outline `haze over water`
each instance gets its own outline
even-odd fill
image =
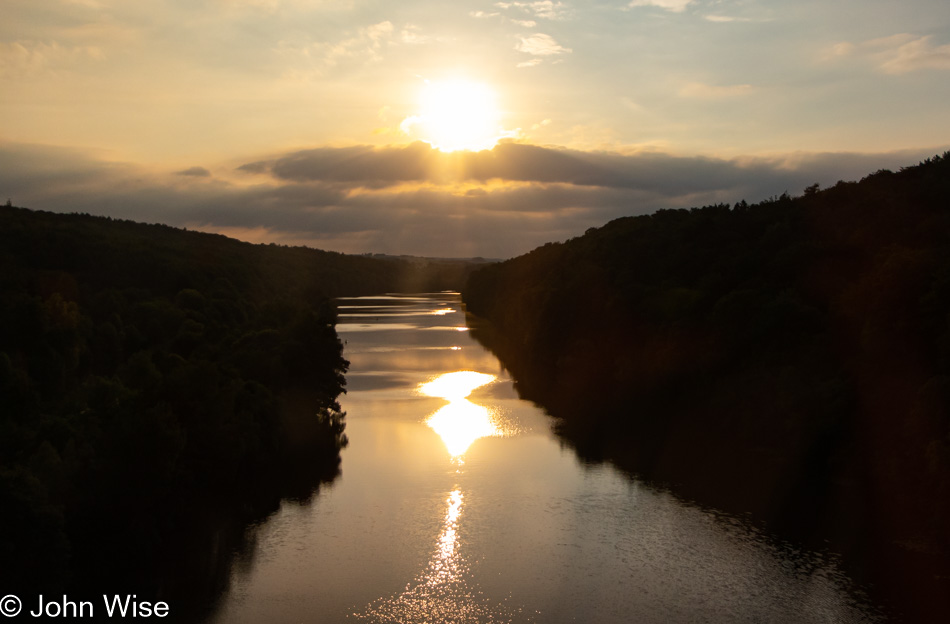
[[[518,398],[510,379],[495,357],[470,338],[457,293],[341,299],[339,331],[351,366],[344,401],[350,445],[343,453],[342,476],[306,505],[286,502],[280,511],[256,528],[256,548],[248,560],[235,567],[231,590],[210,622],[573,622],[606,623],[651,622],[864,622],[874,617],[833,562],[779,543],[732,518],[697,507],[628,477],[607,465],[585,466],[552,434],[550,419],[533,405]]]

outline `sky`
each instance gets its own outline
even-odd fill
[[[945,0],[645,0],[566,2],[276,0],[4,0],[0,25],[0,194],[16,205],[60,212],[84,212],[221,233],[253,242],[305,245],[342,252],[502,258],[518,255],[547,242],[567,239],[619,217],[724,202],[750,201],[861,178],[881,168],[897,169],[950,149],[950,4]]]

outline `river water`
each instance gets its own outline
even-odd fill
[[[828,559],[780,543],[730,517],[685,502],[603,465],[585,465],[553,435],[549,418],[533,404],[520,400],[499,361],[470,337],[457,293],[370,297],[340,300],[339,332],[351,365],[343,400],[350,443],[342,455],[342,475],[306,504],[285,502],[277,513],[252,530],[254,547],[233,569],[230,589],[210,623],[453,622],[623,623],[678,622],[865,622],[874,618],[846,577]]]

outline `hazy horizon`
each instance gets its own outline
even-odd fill
[[[881,168],[900,168],[950,149],[950,120],[944,112],[950,89],[950,5],[932,0],[784,4],[765,0],[642,0],[589,3],[552,2],[309,2],[302,0],[221,0],[126,3],[113,0],[10,0],[0,30],[0,74],[5,88],[0,135],[0,197],[33,209],[86,212],[216,232],[254,242],[303,244],[333,251],[451,257],[511,257],[546,242],[564,240],[620,216],[721,202],[756,201],[816,184],[855,180]]]

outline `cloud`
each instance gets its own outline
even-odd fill
[[[879,154],[807,153],[729,159],[650,152],[625,153],[584,151],[509,142],[488,151],[443,153],[421,143],[380,148],[361,146],[301,150],[266,159],[251,159],[235,172],[236,178],[214,177],[195,185],[130,163],[108,162],[79,150],[0,142],[0,189],[18,205],[62,212],[84,212],[219,232],[258,242],[301,244],[350,253],[376,252],[440,256],[505,257],[522,253],[546,242],[566,239],[620,216],[649,213],[661,208],[682,208],[720,202],[756,201],[788,191],[795,194],[816,181],[825,187],[840,179],[855,180],[875,170],[911,164],[948,148]]]
[[[198,166],[194,166],[189,168],[175,172],[176,175],[184,176],[199,177],[210,177],[211,173],[208,169]]]
[[[570,48],[566,48],[557,43],[551,36],[541,33],[536,33],[525,37],[521,37],[520,42],[515,48],[517,51],[537,56],[548,56],[573,52]]]
[[[281,10],[289,10],[312,9],[316,6],[325,7],[331,6],[340,9],[348,9],[352,8],[352,1],[336,0],[331,1],[321,0],[215,0],[215,4],[222,4],[228,7],[239,9],[249,9],[261,11],[268,13],[275,13]]]
[[[427,43],[432,40],[432,37],[419,34],[419,27],[408,23],[400,32],[400,42],[404,44],[415,45]]]
[[[645,7],[650,6],[659,8],[674,12],[683,12],[691,4],[696,0],[633,0],[627,5],[630,7]]]
[[[546,189],[546,207],[558,206],[558,198],[583,196],[587,206],[596,197],[636,197],[643,207],[684,207],[721,201],[733,202],[743,198],[755,201],[787,191],[794,192],[817,181],[827,186],[841,179],[856,179],[878,169],[912,164],[943,149],[869,154],[833,153],[796,153],[782,156],[725,159],[702,156],[679,156],[656,151],[629,153],[572,150],[507,141],[485,151],[443,153],[419,141],[408,146],[327,148],[293,152],[279,158],[245,165],[240,170],[266,174],[279,182],[300,185],[317,184],[352,199],[364,188],[381,197],[405,196],[407,189],[426,188],[439,197],[453,196],[460,187],[472,186],[485,190],[497,199],[501,189]],[[530,201],[520,205],[505,205],[508,211],[530,210]]]
[[[821,55],[823,60],[831,60],[852,55],[855,51],[856,47],[853,43],[847,42],[840,42],[824,49]]]
[[[718,23],[748,22],[761,21],[752,18],[718,15],[705,15],[704,19],[711,22]]]
[[[551,148],[506,141],[489,150],[478,152],[461,152],[443,153],[421,142],[403,146],[380,148],[357,146],[342,148],[322,148],[294,152],[273,160],[253,162],[239,167],[240,172],[266,173],[278,180],[296,183],[320,183],[349,188],[383,189],[413,183],[452,184],[502,182],[532,183],[643,190],[673,197],[711,191],[752,170],[729,161],[700,157],[679,157],[658,153],[623,154],[608,152],[590,152],[560,148]]]
[[[919,36],[907,33],[902,33],[857,43],[841,42],[831,47],[825,57],[829,59],[853,56],[868,59],[882,72],[893,75],[925,70],[950,70],[950,44],[934,45],[932,35]]]
[[[280,0],[217,0],[228,6],[235,8],[248,8],[261,9],[270,12],[276,11],[280,5]]]
[[[292,67],[286,74],[291,77],[307,77],[313,74],[319,75],[324,71],[342,64],[347,61],[361,63],[377,62],[382,59],[381,50],[394,40],[395,26],[387,20],[351,31],[346,37],[334,42],[318,41],[283,40],[278,43],[276,52],[290,61]],[[399,40],[405,43],[417,43],[423,40],[415,31],[415,27],[409,25],[399,33]]]
[[[562,2],[555,2],[551,0],[542,0],[531,2],[497,2],[494,6],[503,9],[515,9],[533,16],[539,18],[551,20],[564,20],[569,18],[571,13],[567,6]]]
[[[49,43],[33,41],[0,42],[0,77],[14,78],[35,76],[52,72],[88,61],[97,61],[105,58],[102,50],[96,46],[67,46],[54,41]]]
[[[888,51],[889,58],[879,66],[885,73],[898,74],[927,69],[936,69],[945,70],[950,69],[950,44],[936,46],[932,44],[932,36],[924,36],[901,43],[894,48]]]
[[[707,99],[715,99],[728,98],[746,95],[753,91],[753,87],[748,84],[726,85],[711,85],[697,82],[693,82],[685,85],[680,89],[679,94],[684,97]]]
[[[102,4],[96,0],[64,0],[65,3],[70,4],[82,6],[88,8],[95,9],[99,9],[104,8]]]
[[[384,21],[365,28],[361,30],[374,44],[378,44],[380,40],[387,38],[393,31],[393,26],[391,22],[387,21]]]
[[[435,162],[441,152],[422,142],[416,142],[406,146],[377,149],[369,146],[355,146],[339,148],[319,148],[291,153],[275,160],[253,162],[238,167],[239,171],[254,173],[268,172],[277,179],[293,181],[319,181],[349,184],[362,187],[376,188],[406,181],[420,181],[428,179],[428,172],[436,168]]]

